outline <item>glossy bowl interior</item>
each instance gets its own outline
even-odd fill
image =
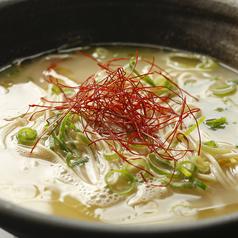
[[[104,0],[89,0],[85,1],[75,0],[52,0],[48,1],[42,0],[19,0],[13,1],[0,0],[0,65],[7,64],[16,58],[35,54],[45,51],[55,49],[67,43],[78,41],[83,43],[122,42],[151,44],[170,47],[208,54],[233,67],[238,67],[238,2],[234,0],[199,0],[195,1],[187,0],[140,0],[134,1],[122,0],[118,1]],[[107,237],[123,236],[128,237],[162,236],[166,237],[200,235],[206,236],[214,234],[214,232],[229,235],[235,231],[238,220],[238,213],[234,213],[224,216],[185,224],[161,226],[120,226],[75,220],[41,214],[24,209],[4,201],[0,201],[0,226],[20,237],[69,237],[91,235]]]

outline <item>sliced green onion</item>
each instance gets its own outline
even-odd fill
[[[225,85],[227,86],[218,87],[211,90],[213,94],[213,95],[218,96],[227,96],[232,94],[236,92],[236,86],[234,85]]]
[[[150,153],[147,157],[150,167],[157,173],[161,175],[164,175],[168,177],[172,177],[176,179],[180,178],[180,174],[182,174],[176,168],[174,173],[173,174],[174,168],[170,163],[171,162],[167,161],[166,160],[161,158],[156,154]],[[159,165],[160,167],[160,168],[158,167]]]
[[[108,172],[105,177],[105,181],[110,191],[114,193],[119,195],[123,195],[128,193],[134,189],[135,185],[135,179],[132,174],[127,171],[123,170],[113,170],[109,172]],[[115,181],[110,180],[110,176],[115,173],[118,175],[118,176]]]
[[[65,129],[65,133],[69,143],[75,155],[80,158],[81,156],[72,138],[69,132]]]
[[[61,151],[66,154],[69,152],[73,153],[69,146],[65,143],[65,138],[66,124],[70,115],[71,114],[67,114],[64,118],[57,126],[56,128],[55,126],[49,131],[51,131],[49,136],[50,148],[50,149],[54,151],[56,143],[58,143]],[[56,116],[53,121],[50,122],[50,125],[60,118],[61,115],[62,117],[62,114],[60,114]],[[47,129],[49,125],[48,124],[45,128]],[[57,132],[59,132],[58,135],[57,137]]]
[[[76,132],[82,132],[82,131],[78,129],[75,125],[68,120],[67,120],[66,124],[68,127]]]
[[[118,159],[120,156],[114,151],[110,152],[107,150],[105,151],[104,152],[104,156],[107,161],[112,161]]]
[[[155,79],[155,85],[158,87],[152,88],[151,87],[151,91],[158,95],[160,95],[167,92],[175,91],[177,88],[176,86],[167,79],[163,77],[162,77]]]
[[[158,181],[163,184],[165,184],[163,185],[169,184],[170,187],[177,188],[184,188],[191,189],[196,188],[196,186],[192,181],[188,181],[188,179],[184,180],[176,181],[172,180],[171,182],[170,179],[166,177],[162,178],[153,178],[153,180]]]
[[[61,87],[59,88],[59,86],[55,85],[53,85],[51,90],[56,93],[57,93],[57,94],[62,92],[60,89],[60,88],[65,92],[71,92],[69,91],[73,92],[74,90],[70,88],[65,87]]]
[[[204,56],[202,56],[201,59],[202,62],[197,66],[198,68],[208,70],[206,69],[212,70],[217,68],[218,66],[216,62],[212,59],[208,57]]]
[[[81,155],[76,146],[69,132],[66,128],[66,126],[71,129],[79,133],[81,133],[77,131],[80,131],[76,126],[69,121],[69,117],[73,118],[72,114],[68,113],[63,119],[60,123],[56,124],[58,126],[50,129],[49,138],[50,149],[54,151],[55,149],[56,143],[59,145],[60,151],[66,154],[66,162],[69,167],[72,167],[80,165],[87,162],[89,160],[88,158],[80,159]],[[59,114],[49,124],[56,122],[63,114]],[[45,128],[47,129],[49,126],[48,124]],[[68,142],[68,144],[66,144],[66,143],[66,138]]]
[[[206,190],[207,186],[208,188],[207,184],[206,184],[200,180],[196,178],[192,177],[190,177],[187,179],[195,185],[199,187],[204,190]]]
[[[37,132],[36,130],[29,127],[24,127],[26,128],[21,128],[18,132],[16,136],[16,137],[18,141],[18,143],[23,144],[32,144],[36,142],[37,138]]]
[[[104,152],[104,156],[106,160],[111,161],[119,158],[120,157],[115,151],[111,151],[111,153],[109,150],[105,150]]]
[[[218,107],[214,109],[214,111],[223,112],[225,110],[227,110],[220,107]]]
[[[187,130],[185,131],[184,136],[187,136],[188,135],[200,125],[206,118],[207,117],[203,116],[196,122],[198,123],[196,123]]]
[[[51,90],[54,92],[59,93],[61,93],[61,91],[57,85],[53,85]]]
[[[230,150],[229,149],[225,147],[221,147],[217,146],[218,147],[211,146],[211,144],[209,144],[205,142],[206,143],[201,143],[201,151],[209,153],[213,155],[220,154],[225,154],[230,152]]]
[[[89,161],[89,159],[87,157],[83,159],[77,160],[75,162],[71,162],[71,160],[75,160],[73,159],[75,158],[71,152],[68,152],[66,156],[66,162],[69,167],[73,167],[81,165]]]
[[[49,142],[50,148],[53,152],[55,149],[55,140],[53,136],[51,135],[53,134],[50,134],[49,138]]]
[[[168,184],[169,182],[169,186],[175,188],[180,188],[193,189],[197,187],[199,187],[203,189],[204,190],[208,187],[205,183],[198,179],[193,177],[188,177],[184,176],[186,177],[182,180],[180,181],[174,181],[173,179],[171,182],[169,178],[154,178],[155,181],[158,181],[162,183],[163,184]]]
[[[221,117],[223,118],[215,119],[209,119],[204,122],[211,130],[224,129],[225,127],[224,123],[225,125],[226,123],[226,117]]]
[[[64,140],[60,140],[56,135],[55,131],[54,131],[52,132],[51,133],[51,134],[55,141],[56,142],[58,143],[61,151],[67,154],[69,152],[73,153],[72,152],[72,151],[66,144]]]
[[[208,164],[203,160],[201,156],[196,156],[192,158],[192,162],[195,164],[196,164],[198,171],[202,173],[208,173],[210,171],[210,167],[209,164]]]
[[[111,161],[119,158],[120,157],[119,155],[121,152],[121,147],[118,142],[115,142],[116,148],[115,147],[116,151],[113,151],[112,148],[110,152],[109,149],[106,149],[104,152],[104,156],[106,160]]]
[[[181,180],[183,181],[171,181],[169,185],[174,188],[185,188],[192,189],[196,187],[196,184],[192,183],[194,182],[189,181],[185,181]]]
[[[175,142],[174,140],[170,147],[171,148],[175,147],[179,142],[179,140],[182,140],[184,136],[187,136],[194,130],[204,121],[206,117],[204,116],[203,116],[196,122],[198,123],[196,123],[187,130],[183,133],[185,134],[179,136],[177,140],[176,138]]]
[[[81,141],[85,144],[88,145],[92,143],[93,142],[89,140],[87,136],[83,133],[82,132],[78,132],[76,136],[77,139]]]
[[[145,174],[147,170],[148,172],[150,168],[150,167],[148,162],[145,157],[132,157],[128,159],[127,159],[130,163],[130,164],[128,163],[125,168],[125,170],[129,172],[135,176],[139,173],[140,173],[142,169],[144,169],[143,174]]]
[[[142,80],[148,84],[152,86],[156,86],[154,82],[148,75],[144,76],[139,73],[135,68],[134,70],[135,62],[134,60],[131,60],[129,64],[129,68],[134,71],[132,72],[134,73],[142,79],[140,80]]]
[[[65,134],[65,129],[68,118],[70,116],[69,112],[63,119],[60,123],[59,126],[60,126],[59,129],[59,138],[60,140],[64,140]]]
[[[193,161],[183,161],[181,162],[176,164],[176,168],[186,176],[189,177],[193,174],[196,173],[197,169],[197,165],[192,162]],[[181,166],[181,168],[177,167],[180,166]]]
[[[213,140],[209,140],[211,141],[203,142],[203,145],[206,145],[213,148],[218,148],[218,144]]]
[[[168,81],[165,77],[161,76],[161,77],[155,79],[154,82],[156,86],[164,86],[166,81]]]
[[[181,172],[188,177],[192,176],[192,174],[189,170],[184,167],[179,163],[176,162],[176,169]],[[172,160],[171,163],[173,163]]]

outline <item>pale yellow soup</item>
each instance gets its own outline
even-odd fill
[[[0,178],[0,198],[29,209],[44,213],[79,219],[96,221],[117,224],[171,224],[197,220],[238,211],[237,169],[238,137],[238,95],[236,91],[238,76],[236,71],[218,62],[214,61],[217,67],[198,68],[198,64],[203,61],[200,55],[159,48],[135,46],[99,46],[80,50],[101,62],[105,62],[112,59],[123,57],[136,57],[136,50],[140,59],[151,61],[155,58],[155,64],[163,69],[175,80],[179,87],[198,99],[197,101],[187,94],[186,101],[201,109],[200,115],[210,119],[225,117],[226,121],[223,128],[213,130],[203,122],[199,127],[202,141],[215,141],[219,146],[228,150],[228,156],[224,155],[209,154],[209,152],[201,152],[201,156],[210,167],[210,173],[201,173],[197,172],[194,176],[204,182],[207,186],[206,191],[198,187],[192,189],[167,187],[155,187],[145,182],[138,182],[137,186],[130,194],[118,195],[109,191],[103,177],[108,169],[120,169],[123,165],[121,161],[113,162],[104,161],[102,151],[98,151],[94,162],[90,161],[81,166],[77,169],[68,167],[64,160],[56,152],[40,151],[36,148],[31,156],[16,142],[15,135],[20,128],[34,126],[42,129],[45,125],[45,119],[42,115],[36,116],[37,120],[29,121],[20,115],[26,113],[30,104],[38,105],[42,103],[40,97],[47,97],[49,84],[43,79],[43,73],[54,63],[58,63],[55,69],[56,77],[66,84],[73,87],[83,82],[91,75],[99,71],[99,67],[95,61],[87,57],[69,50],[56,54],[51,54],[24,59],[16,60],[15,64],[20,64],[20,73],[11,75],[9,67],[3,67],[0,73]],[[221,87],[233,84],[234,92],[223,95],[214,95],[212,89]],[[146,63],[138,66],[138,71],[145,72],[149,67]],[[194,141],[198,140],[197,135],[194,135]],[[56,99],[63,96],[57,95]],[[188,119],[187,126],[191,123]],[[103,73],[99,77],[104,78]],[[127,64],[124,60],[122,64]],[[25,146],[28,152],[29,148]]]

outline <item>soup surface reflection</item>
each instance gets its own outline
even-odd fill
[[[191,53],[159,48],[135,46],[101,46],[82,49],[78,52],[67,50],[58,53],[16,60],[11,66],[3,67],[0,72],[0,197],[24,207],[44,213],[86,220],[90,220],[118,224],[171,224],[197,220],[238,211],[237,168],[238,148],[238,95],[237,91],[238,77],[237,72],[209,57]]]

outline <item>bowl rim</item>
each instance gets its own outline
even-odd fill
[[[3,217],[6,216],[11,219],[22,220],[27,221],[36,222],[38,226],[43,225],[47,227],[51,227],[52,229],[61,227],[70,229],[76,231],[86,232],[90,231],[95,232],[100,235],[105,233],[125,235],[136,234],[144,235],[157,234],[178,234],[182,232],[204,231],[208,229],[217,228],[222,228],[228,225],[232,225],[238,221],[238,212],[235,212],[215,217],[202,219],[200,220],[181,223],[161,225],[155,224],[136,224],[138,225],[133,224],[127,225],[119,224],[115,224],[77,219],[70,218],[56,215],[50,215],[46,214],[19,206],[12,203],[4,200],[0,198],[0,208],[1,218],[5,218]],[[8,230],[8,227],[3,227],[1,228]]]

